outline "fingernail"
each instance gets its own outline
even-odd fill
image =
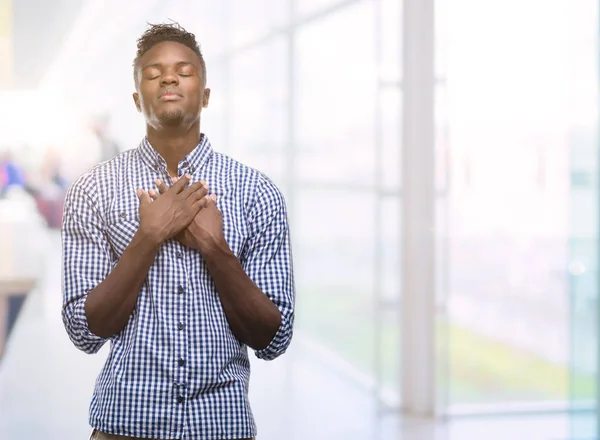
[[[141,195],[142,191],[141,189],[137,189],[136,192],[137,196],[139,197]]]
[[[217,197],[216,194],[211,194],[211,196],[210,196],[213,201],[216,201]]]
[[[155,182],[156,185],[160,185],[162,182],[160,179],[156,179]]]
[[[185,176],[187,179],[191,179],[191,175],[189,174],[185,174]]]

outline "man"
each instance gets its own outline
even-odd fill
[[[283,197],[273,183],[261,173],[213,151],[207,137],[200,131],[200,111],[208,106],[210,92],[206,85],[206,66],[194,36],[176,24],[153,25],[140,37],[134,67],[136,91],[132,98],[147,122],[147,134],[139,146],[99,165],[80,177],[68,191],[64,208],[63,233],[64,297],[63,322],[74,345],[87,353],[95,353],[110,340],[110,353],[97,381],[90,408],[90,420],[94,439],[248,439],[257,434],[248,399],[249,365],[247,346],[261,359],[272,360],[284,352],[291,341],[294,316],[294,288],[287,215]]]

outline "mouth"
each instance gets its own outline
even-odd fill
[[[182,99],[182,95],[178,93],[176,93],[172,91],[167,90],[166,92],[161,95],[159,99],[162,101],[176,101]]]
[[[183,98],[179,95],[175,94],[165,94],[160,97],[161,102],[162,101],[176,101],[181,99]]]

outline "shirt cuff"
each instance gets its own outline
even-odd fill
[[[282,314],[282,321],[276,333],[268,346],[263,349],[255,351],[256,357],[263,360],[273,360],[285,352],[291,340],[292,334],[292,328],[290,324],[290,319]]]
[[[94,353],[98,351],[107,340],[107,339],[96,335],[89,330],[87,318],[84,307],[87,295],[66,306],[65,314],[65,321],[69,335],[76,346],[80,349],[88,353]]]

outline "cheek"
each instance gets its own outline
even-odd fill
[[[188,107],[190,110],[200,108],[202,107],[202,98],[196,91],[195,93],[191,93],[188,95],[188,99],[187,101]]]
[[[145,113],[149,113],[151,109],[150,100],[148,99],[144,99],[143,96],[140,95],[140,100],[139,98],[140,103],[140,107],[142,112]]]

